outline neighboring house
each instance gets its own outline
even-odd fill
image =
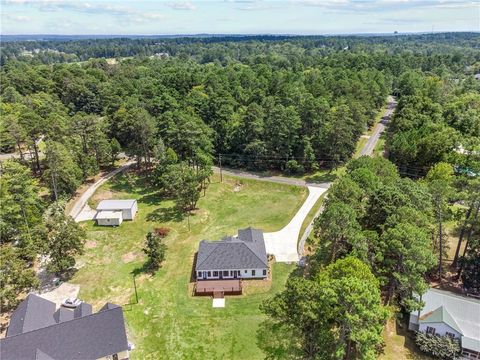
[[[410,318],[409,329],[441,336],[449,336],[459,340],[462,348],[462,356],[466,359],[480,359],[480,301],[475,299],[436,289],[430,289],[422,296],[422,300],[425,304],[424,308],[420,311],[415,311],[410,314]]]
[[[476,74],[474,76],[476,80],[480,80],[480,73]]]
[[[98,213],[95,215],[95,219],[98,225],[107,226],[119,226],[123,220],[133,220],[138,209],[137,205],[137,201],[132,199],[133,200],[101,200],[96,209]]]
[[[197,280],[232,279],[245,279],[258,278],[262,279],[268,277],[268,261],[263,234],[261,230],[250,228],[239,230],[236,237],[230,236],[218,241],[210,241],[202,240],[200,243],[196,261],[195,272]]]
[[[17,308],[12,314],[6,337],[0,340],[0,360],[94,360],[99,359],[124,360],[129,358],[128,344],[122,308],[116,305],[108,303],[97,313],[92,313],[91,305],[83,303],[74,310],[63,308],[56,309],[56,304],[31,293]]]

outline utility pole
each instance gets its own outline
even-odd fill
[[[220,176],[220,182],[224,182],[223,181],[222,167],[221,156],[223,155],[219,154],[219,160]]]
[[[136,284],[135,275],[133,275],[134,290],[135,292],[136,304],[138,304],[138,296]]]

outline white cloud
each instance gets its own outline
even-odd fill
[[[32,19],[32,17],[23,15],[19,15],[9,14],[2,13],[1,18],[2,16],[2,20],[5,20],[13,22],[22,22],[31,21]]]
[[[163,14],[156,12],[140,11],[136,9],[129,7],[113,3],[101,3],[81,1],[61,0],[2,0],[1,3],[5,5],[13,5],[30,6],[46,12],[54,12],[69,11],[92,14],[93,15],[108,15],[113,16],[122,21],[131,21],[135,22],[159,20],[164,18]]]
[[[172,2],[165,4],[175,10],[196,10],[196,6],[191,3],[192,2],[187,1],[183,2],[184,1],[179,2]]]

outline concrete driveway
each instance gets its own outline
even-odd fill
[[[328,189],[326,188],[308,186],[309,194],[307,198],[301,207],[289,223],[283,228],[280,231],[268,233],[264,233],[265,242],[267,254],[274,255],[277,262],[296,262],[299,260],[299,256],[297,252],[297,243],[301,228],[304,221],[308,214],[322,194]]]
[[[97,189],[107,181],[119,173],[125,170],[135,163],[132,159],[119,168],[110,172],[93,184],[77,199],[71,210],[68,214],[77,222],[89,220],[93,219],[96,212],[90,208],[87,204],[87,202]]]

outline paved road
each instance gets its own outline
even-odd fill
[[[75,219],[76,222],[88,220],[93,219],[95,213],[87,204],[87,202],[97,189],[108,180],[117,174],[125,170],[136,162],[134,160],[130,160],[122,166],[112,171],[101,177],[98,181],[93,184],[77,199],[69,213],[70,216]]]
[[[387,106],[381,120],[375,127],[372,134],[364,146],[360,151],[359,156],[368,155],[366,156],[371,156],[376,145],[382,133],[384,132],[386,125],[390,120],[394,112],[397,105],[397,102],[395,98],[390,95],[387,100]],[[298,253],[300,258],[302,258],[304,253],[305,243],[313,229],[313,221],[308,225],[299,242],[298,243]],[[323,212],[324,208],[322,205],[321,208],[318,210],[313,219],[317,217]]]
[[[297,186],[302,186],[323,188],[327,189],[331,184],[328,182],[320,183],[308,182],[302,179],[284,177],[276,176],[266,176],[241,170],[226,168],[222,168],[222,175],[234,176],[242,178],[263,181],[292,185]],[[214,165],[213,170],[215,173],[219,173],[220,169]]]
[[[386,125],[390,120],[396,107],[397,103],[395,99],[390,95],[387,102],[387,107],[382,118],[380,122],[376,124],[371,135],[359,153],[358,157],[365,155],[370,156],[372,155],[375,147],[382,133],[384,132]]]

